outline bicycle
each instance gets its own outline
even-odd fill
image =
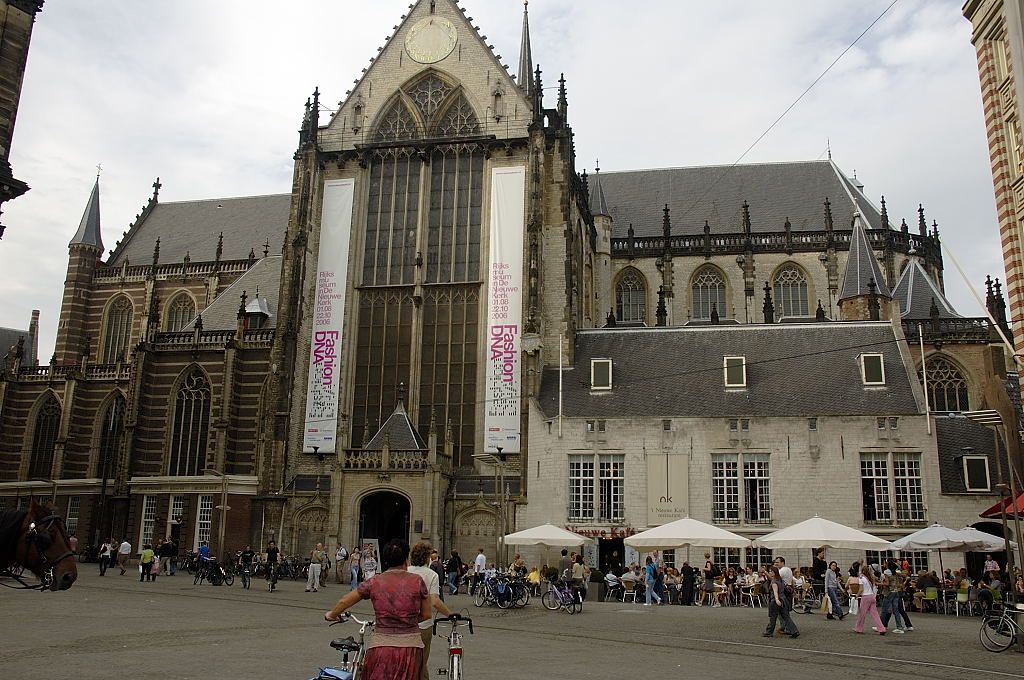
[[[800,588],[795,595],[792,610],[798,613],[804,614],[808,614],[820,608],[822,596],[818,592],[812,583],[801,590]]]
[[[1020,635],[1024,634],[1024,630],[1014,617],[1020,614],[1022,610],[1017,606],[1004,606],[1000,614],[989,614],[984,617],[979,635],[982,645],[989,651],[998,653],[1010,648],[1017,640]]]
[[[581,611],[583,606],[581,594],[569,584],[561,583],[554,581],[549,581],[549,587],[548,591],[544,593],[541,599],[543,606],[550,611],[556,611],[563,609],[571,615]]]
[[[320,668],[318,674],[309,680],[358,680],[362,674],[362,665],[366,654],[365,637],[367,629],[372,629],[376,623],[373,619],[361,620],[347,611],[336,621],[328,625],[332,626],[352,620],[360,625],[358,642],[351,636],[335,639],[329,645],[342,654],[342,662],[340,666]]]
[[[433,619],[433,635],[437,636],[437,627],[439,623],[446,623],[450,625],[451,629],[447,637],[448,647],[448,666],[447,671],[441,670],[439,674],[448,676],[449,680],[464,680],[462,635],[458,631],[461,622],[468,624],[470,634],[474,634],[472,619],[456,613],[444,618]]]

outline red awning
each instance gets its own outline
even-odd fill
[[[992,519],[997,519],[1001,517],[1001,511],[1005,506],[1008,517],[1012,517],[1015,512],[1020,516],[1024,516],[1024,492],[1017,497],[1015,504],[1009,499],[1002,499],[994,505],[980,514],[981,518]]]

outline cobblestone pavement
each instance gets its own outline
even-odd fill
[[[625,677],[698,677],[702,680],[765,677],[800,678],[965,678],[1024,677],[1024,656],[1014,650],[992,655],[977,642],[980,620],[917,614],[914,618],[915,630],[904,635],[855,635],[850,618],[843,622],[826,621],[820,614],[794,616],[802,634],[798,639],[761,637],[767,620],[765,610],[741,608],[644,607],[638,604],[587,603],[584,612],[575,616],[545,611],[536,600],[522,610],[476,609],[465,595],[449,599],[449,603],[473,615],[477,634],[466,640],[466,664],[469,680],[523,678],[530,680],[590,678],[620,680]],[[222,678],[300,680],[314,676],[318,666],[331,663],[336,653],[328,647],[329,640],[356,632],[353,623],[328,629],[321,616],[349,588],[333,584],[317,593],[304,593],[302,581],[286,581],[271,595],[260,580],[247,592],[237,582],[231,587],[194,586],[190,576],[161,577],[156,583],[140,583],[132,573],[121,578],[114,569],[101,579],[93,565],[82,565],[79,581],[70,591],[59,593],[21,592],[0,588],[0,679],[13,680],[66,677],[78,680],[151,677],[212,680]],[[436,638],[430,663],[436,669],[445,664],[444,642]],[[355,611],[370,614],[368,603]]]

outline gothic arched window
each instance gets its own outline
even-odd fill
[[[418,125],[412,113],[405,105],[401,99],[396,100],[381,118],[376,131],[376,141],[399,141],[410,140],[418,137]]]
[[[52,477],[55,448],[61,421],[61,407],[55,396],[50,394],[43,403],[36,416],[28,474],[29,478],[48,478]]]
[[[800,317],[809,315],[809,305],[808,282],[806,274],[798,267],[794,265],[787,265],[776,272],[774,280],[774,304],[778,317]]]
[[[211,395],[210,386],[203,373],[197,369],[191,372],[180,385],[176,397],[172,428],[171,448],[168,474],[174,476],[196,476],[206,465],[206,457],[209,423]]]
[[[174,297],[168,306],[165,327],[165,332],[178,332],[182,330],[195,318],[196,312],[195,304],[190,296],[186,293],[180,293]]]
[[[100,426],[99,458],[97,470],[97,476],[104,480],[113,477],[115,473],[116,460],[123,437],[123,429],[125,409],[125,398],[118,393],[110,402]]]
[[[635,268],[629,268],[623,274],[617,283],[615,292],[616,300],[616,317],[618,321],[627,322],[646,322],[646,303],[647,293],[646,284],[641,274]]]
[[[934,357],[926,361],[927,383],[927,396],[931,410],[937,412],[961,412],[970,410],[968,384],[966,378],[958,367],[944,357]]]
[[[695,274],[692,283],[692,319],[705,320],[711,318],[713,309],[721,316],[726,316],[726,286],[724,278],[720,271],[713,267],[704,267]]]
[[[435,131],[438,136],[463,136],[477,134],[480,128],[475,112],[464,96],[459,95],[441,116],[435,127]]]
[[[408,95],[420,110],[425,120],[430,120],[439,109],[441,105],[454,88],[432,73],[416,83],[412,88],[407,90]]]
[[[126,295],[118,295],[109,306],[104,331],[104,340],[102,358],[102,363],[111,364],[126,361],[131,334],[133,317],[133,306],[131,301]]]

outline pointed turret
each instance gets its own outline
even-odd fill
[[[873,318],[872,307],[884,299],[886,303],[892,299],[892,294],[886,283],[880,267],[868,240],[862,216],[859,211],[854,214],[854,223],[846,269],[838,300],[842,318],[846,320],[855,319],[863,320]]]
[[[103,247],[101,231],[99,189],[99,174],[96,179],[80,223],[78,230],[69,245],[83,245],[94,246],[102,253]]]
[[[606,216],[610,218],[611,216],[607,203],[600,176],[600,169],[598,164],[595,170],[592,185],[589,192],[591,200],[591,213],[595,216]]]
[[[533,88],[533,75],[534,71],[533,66],[531,45],[529,28],[528,5],[528,0],[524,0],[524,9],[522,33],[521,49],[518,72],[517,73],[517,84],[527,96],[531,95]]]

